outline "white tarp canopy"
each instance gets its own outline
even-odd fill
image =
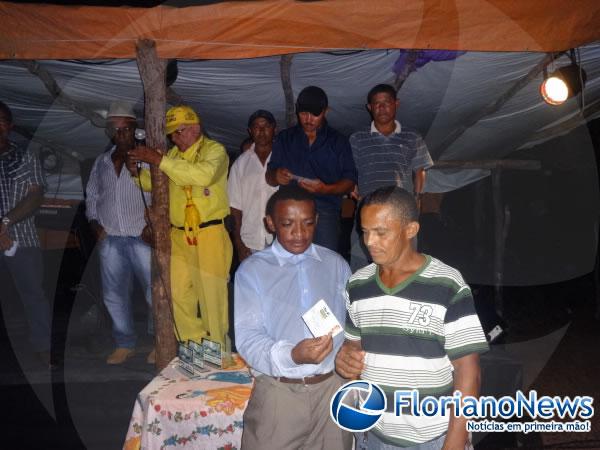
[[[499,159],[518,149],[527,148],[567,132],[599,114],[600,92],[600,42],[580,48],[581,65],[588,75],[584,92],[584,106],[588,116],[584,120],[579,99],[575,97],[557,108],[545,104],[539,94],[542,72],[529,82],[495,112],[478,120],[445,149],[440,145],[452,131],[476,117],[512,87],[545,57],[544,53],[520,52],[466,52],[454,60],[430,62],[409,75],[399,92],[401,104],[397,117],[402,124],[419,130],[423,135],[435,160],[468,160]],[[245,136],[247,117],[256,109],[267,109],[273,112],[281,128],[285,127],[285,104],[280,72],[280,56],[240,60],[178,60],[179,75],[172,87],[177,94],[200,113],[208,133],[234,153]],[[303,53],[294,55],[291,72],[294,97],[306,85],[319,85],[328,93],[331,110],[328,117],[332,126],[347,134],[368,125],[370,118],[364,106],[368,90],[377,83],[393,83],[396,76],[393,67],[399,56],[399,50],[370,50],[333,53]],[[40,79],[31,73],[18,61],[0,61],[0,99],[11,107],[17,125],[34,132],[35,136],[67,148],[79,160],[92,159],[107,148],[108,140],[103,130],[52,97]],[[135,60],[56,61],[38,61],[54,78],[66,96],[91,110],[106,111],[111,100],[119,99],[133,101],[139,114],[143,118],[143,91]],[[428,177],[426,192],[443,192],[455,189],[485,176],[487,172],[478,170],[433,170]],[[60,190],[67,196],[77,195],[77,183],[69,188],[69,172],[77,172],[76,166],[66,163],[63,167]],[[564,54],[549,65],[548,70],[569,64],[569,58]]]

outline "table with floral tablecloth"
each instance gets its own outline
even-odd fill
[[[155,377],[138,395],[124,445],[124,450],[165,450],[174,449],[238,450],[240,446],[243,423],[242,417],[250,395],[253,381],[247,369],[240,360],[236,368],[230,370],[212,369],[198,377],[191,378],[183,373],[177,366],[177,357]]]

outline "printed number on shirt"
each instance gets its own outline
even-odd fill
[[[417,323],[423,326],[428,326],[431,320],[431,315],[434,309],[429,305],[424,305],[419,303],[411,302],[409,308],[411,312],[411,316],[408,323],[412,324]]]

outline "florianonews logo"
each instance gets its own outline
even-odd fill
[[[330,407],[330,414],[332,419],[338,426],[347,431],[354,432],[366,431],[372,428],[377,422],[386,409],[387,405],[387,400],[385,395],[381,388],[375,384],[368,381],[352,381],[340,387],[331,400]]]
[[[579,395],[574,397],[540,396],[534,389],[526,394],[517,389],[514,397],[508,396],[497,398],[490,396],[475,397],[456,391],[451,395],[421,397],[417,389],[412,390],[395,390],[393,398],[395,417],[403,416],[420,417],[424,420],[431,417],[448,417],[452,414],[456,417],[465,417],[467,431],[505,432],[588,432],[592,429],[590,419],[594,416],[593,397]],[[331,400],[330,413],[333,421],[340,427],[351,432],[367,431],[375,425],[386,410],[387,402],[385,394],[377,384],[367,381],[352,381],[340,387]],[[488,419],[522,419],[527,416],[532,417],[533,421],[502,422]],[[563,419],[583,419],[567,421],[547,421],[554,418]]]

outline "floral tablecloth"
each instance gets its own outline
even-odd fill
[[[190,378],[177,368],[177,357],[138,394],[123,449],[128,450],[165,450],[174,449],[239,450],[243,425],[242,417],[252,389],[252,381],[247,368],[235,370],[224,370],[214,369],[203,374],[201,378]]]

